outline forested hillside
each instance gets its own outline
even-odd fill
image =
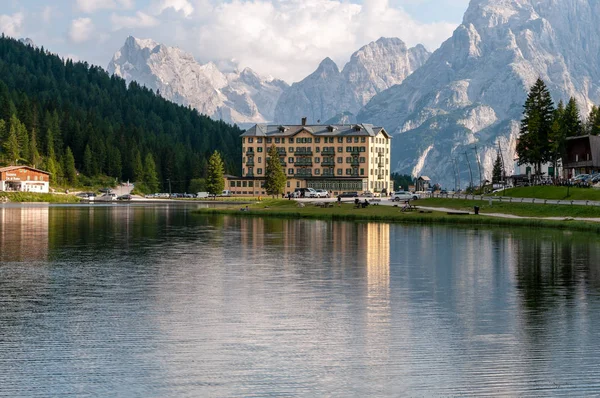
[[[170,179],[173,191],[187,191],[190,179],[204,177],[207,160],[215,149],[221,151],[227,172],[237,174],[241,155],[240,130],[223,122],[216,122],[194,110],[171,103],[150,90],[133,82],[128,87],[123,79],[112,76],[99,67],[63,59],[44,50],[25,45],[13,39],[2,36],[0,40],[0,164],[27,164],[51,171],[56,182],[73,184],[80,180],[106,175],[122,181],[146,181],[150,186],[158,182],[157,190],[165,190]],[[152,163],[156,164],[156,177],[151,176]],[[79,175],[74,174],[73,163]]]

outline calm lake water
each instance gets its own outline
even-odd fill
[[[548,230],[490,229],[339,223],[303,220],[273,220],[193,215],[194,206],[0,206],[0,396],[27,396],[243,397],[260,396],[587,396],[600,394],[600,244],[597,236]]]

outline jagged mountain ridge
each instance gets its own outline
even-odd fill
[[[129,36],[121,50],[116,52],[108,66],[109,73],[122,77],[128,82],[134,80],[154,90],[159,90],[163,97],[183,105],[192,107],[214,119],[221,119],[230,123],[260,123],[273,120],[273,112],[278,98],[288,86],[284,81],[270,77],[266,78],[260,76],[248,67],[240,72],[222,73],[214,63],[199,64],[192,55],[178,48],[165,46],[149,39],[140,39]]]
[[[427,60],[430,54],[421,44],[409,49],[402,40],[396,38],[381,38],[362,47],[352,55],[350,60],[340,72],[334,61],[329,58],[323,60],[316,71],[301,81],[293,84],[280,97],[275,109],[275,121],[281,123],[293,123],[305,116],[312,122],[331,120],[353,120],[355,115],[374,95],[401,82]]]
[[[556,101],[574,96],[584,112],[593,103],[600,102],[600,31],[596,28],[600,20],[600,3],[593,0],[472,0],[461,24],[449,39],[436,50],[423,66],[407,78],[401,85],[393,87],[375,96],[358,114],[358,121],[381,124],[394,135],[393,156],[396,171],[432,177],[446,186],[453,186],[455,181],[452,163],[453,158],[458,161],[462,186],[469,180],[467,157],[473,167],[475,184],[479,180],[475,154],[475,144],[484,170],[484,178],[490,179],[499,141],[509,175],[513,170],[513,160],[523,104],[528,91],[539,76],[546,81]]]

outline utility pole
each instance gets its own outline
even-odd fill
[[[466,150],[464,153],[466,158],[469,170],[470,178],[470,186],[472,190],[473,188],[473,177],[471,168],[469,159],[468,158],[468,154]]]
[[[482,172],[481,164],[477,148],[477,145],[475,145],[474,149],[476,156],[477,163],[478,163],[480,188],[483,189],[484,181],[483,183]]]
[[[506,174],[504,160],[503,155],[500,144],[500,142],[498,139],[498,150],[501,158],[502,172],[502,181],[503,187],[505,190],[506,186]]]
[[[455,191],[458,190],[458,186],[459,186],[458,182],[458,178],[456,162],[454,158],[452,158],[453,168],[454,177],[455,181],[454,189]]]
[[[460,172],[460,171],[458,158],[457,160],[455,157],[455,162],[457,170],[458,182],[458,190],[461,190]]]

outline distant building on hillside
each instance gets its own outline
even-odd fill
[[[49,185],[50,173],[27,166],[11,166],[0,168],[0,191],[17,191],[26,192],[49,193]]]
[[[238,178],[228,178],[225,186],[235,194],[264,195],[264,182],[267,160],[267,154],[272,144],[277,147],[281,164],[286,172],[287,180],[286,192],[292,192],[297,188],[306,188],[323,189],[334,192],[357,191],[389,192],[394,188],[390,178],[391,160],[391,138],[384,128],[365,124],[339,125],[307,125],[304,117],[301,125],[271,125],[257,124],[242,134],[242,176]]]
[[[587,136],[569,137],[566,141],[566,155],[563,161],[564,169],[563,178],[571,178],[580,174],[591,174],[600,172],[600,136],[596,136],[586,135]]]

